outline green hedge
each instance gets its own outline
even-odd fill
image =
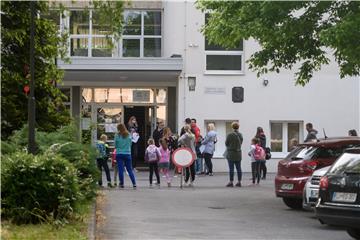
[[[35,156],[22,152],[18,152],[10,155],[3,156],[1,163],[2,170],[1,174],[2,212],[3,217],[17,223],[36,223],[53,219],[64,219],[69,217],[73,212],[76,201],[80,198],[80,194],[76,169],[69,161],[58,155],[54,154],[42,154]]]
[[[48,219],[65,219],[73,211],[76,204],[93,199],[96,194],[98,171],[96,164],[96,151],[91,145],[79,143],[78,135],[78,130],[74,124],[71,124],[51,133],[43,132],[36,132],[36,140],[38,147],[38,152],[36,156],[30,155],[26,153],[27,143],[28,139],[27,135],[28,131],[26,126],[22,129],[14,133],[7,142],[1,142],[2,146],[1,150],[2,156],[2,170],[1,174],[2,184],[1,194],[2,200],[2,216],[15,222],[20,223],[25,223],[30,222],[34,223]]]

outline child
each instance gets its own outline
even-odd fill
[[[102,169],[103,167],[106,174],[108,184],[108,187],[112,187],[110,173],[107,163],[108,156],[107,151],[108,153],[108,145],[106,144],[107,138],[108,137],[104,134],[102,134],[99,141],[97,141],[96,146],[98,155],[97,156],[97,166],[100,171],[100,176],[98,182],[99,186],[102,187]]]
[[[250,150],[248,154],[251,158],[252,179],[252,185],[256,184],[255,183],[255,179],[257,179],[257,184],[259,184],[260,180],[260,161],[256,159],[255,155],[257,154],[255,153],[257,145],[260,147],[259,144],[259,139],[257,138],[253,138],[251,141],[251,143]]]
[[[167,142],[166,139],[162,138],[160,140],[160,145],[159,149],[161,156],[158,166],[159,167],[159,171],[163,173],[165,175],[167,182],[168,187],[171,187],[171,180],[169,175],[170,159],[170,151],[168,148]]]
[[[161,154],[159,150],[155,145],[154,139],[150,138],[148,141],[148,146],[145,152],[145,161],[149,163],[149,179],[150,187],[152,187],[153,173],[155,172],[156,177],[157,181],[156,185],[159,186],[160,186],[160,178],[158,168],[158,163],[161,158]]]

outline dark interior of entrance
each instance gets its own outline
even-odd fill
[[[138,141],[138,157],[136,165],[138,167],[143,167],[145,166],[144,157],[145,150],[147,145],[147,141],[151,136],[152,135],[151,130],[151,120],[149,116],[150,107],[144,106],[125,106],[124,109],[124,122],[127,126],[129,120],[131,116],[135,116],[138,124],[138,128],[140,137]]]

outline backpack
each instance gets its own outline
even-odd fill
[[[107,157],[106,147],[104,143],[102,142],[97,142],[96,144],[97,154],[97,158],[103,158]]]
[[[265,160],[265,155],[266,157],[265,151],[260,145],[256,144],[255,146],[254,155],[255,160]]]
[[[147,151],[148,162],[156,162],[160,160],[159,152],[158,152],[159,150],[155,147],[151,147],[153,148],[148,148]]]
[[[267,160],[271,159],[271,149],[268,147],[266,147],[265,150],[265,159]]]

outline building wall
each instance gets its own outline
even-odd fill
[[[204,121],[209,120],[219,120],[219,124],[225,120],[240,120],[240,131],[244,135],[243,152],[243,171],[250,171],[250,162],[247,152],[251,139],[255,134],[257,126],[262,126],[268,138],[268,146],[270,138],[270,121],[300,121],[304,123],[312,122],[319,131],[318,137],[322,137],[322,127],[328,136],[341,136],[346,135],[348,130],[354,128],[359,130],[360,115],[359,110],[359,78],[352,78],[340,79],[337,65],[333,61],[329,66],[324,66],[320,72],[316,73],[310,83],[303,87],[294,85],[294,74],[297,69],[291,71],[283,70],[278,74],[273,73],[257,78],[255,73],[247,69],[246,63],[243,75],[205,75],[205,63],[204,36],[199,32],[204,20],[204,14],[195,8],[193,2],[179,2],[167,1],[163,4],[164,12],[164,57],[169,56],[174,53],[180,53],[183,57],[184,69],[179,79],[178,90],[178,116],[179,130],[185,117],[193,117],[197,119],[199,127],[205,132]],[[244,103],[233,103],[231,97],[231,89],[236,86],[242,86],[244,90]],[[244,42],[245,59],[249,58],[252,53],[260,47],[254,40]],[[227,171],[227,163],[217,154],[219,158],[214,160],[215,171]],[[205,87],[224,88],[226,94],[205,94]],[[188,91],[187,76],[196,76],[196,91]],[[277,167],[277,159],[271,159],[267,164],[269,171],[275,172]],[[220,136],[216,147],[223,150],[225,136]],[[265,87],[261,82],[265,78],[269,80],[269,84]],[[219,125],[221,129],[226,125]],[[306,134],[303,127],[303,134]]]

